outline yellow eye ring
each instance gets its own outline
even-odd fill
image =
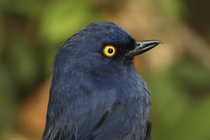
[[[105,46],[103,51],[104,53],[107,57],[111,57],[115,55],[116,51],[115,47],[111,46]]]

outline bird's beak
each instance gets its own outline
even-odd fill
[[[143,53],[146,52],[151,49],[158,45],[159,44],[164,42],[157,40],[145,40],[143,41],[135,41],[135,48],[129,52],[126,56],[130,57],[134,57],[135,56]]]

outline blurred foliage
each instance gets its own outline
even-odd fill
[[[50,77],[52,64],[57,50],[62,43],[72,35],[80,30],[85,26],[92,22],[110,20],[110,18],[118,10],[123,10],[123,3],[130,1],[107,0],[109,1],[102,0],[98,1],[92,0],[88,1],[82,0],[29,0],[0,0],[0,113],[0,140],[4,136],[17,131],[18,132],[16,111],[19,104],[30,97],[41,83]],[[152,105],[151,119],[153,123],[153,140],[205,140],[210,139],[209,128],[210,130],[210,113],[208,110],[210,106],[210,71],[194,56],[189,57],[185,54],[177,57],[178,60],[167,69],[156,73],[156,70],[148,71],[143,73],[146,81],[151,91]],[[210,35],[209,22],[208,8],[202,8],[209,6],[207,1],[198,2],[198,0],[173,0],[169,1],[165,0],[135,0],[140,4],[146,3],[151,6],[155,6],[151,9],[157,9],[173,22],[181,22],[185,21],[188,25],[204,38],[208,39]]]
[[[202,35],[205,39],[209,40],[210,38],[210,33],[209,35],[210,29],[209,25],[210,23],[210,16],[208,14],[210,11],[209,7],[210,3],[210,1],[208,0],[201,0],[203,1],[197,0],[183,0],[184,5],[186,5],[185,10],[186,11],[185,14],[182,15],[183,20],[187,22],[190,27],[192,27],[193,30]]]
[[[160,5],[165,13],[170,17],[176,19],[174,20],[178,20],[183,13],[184,11],[184,7],[185,9],[184,3],[180,0],[169,0],[171,1],[167,0],[159,0],[155,2],[159,4],[160,4]]]
[[[170,69],[161,74],[157,75],[154,74],[149,76],[146,80],[149,86],[152,93],[151,98],[152,98],[152,102],[156,106],[152,106],[152,110],[157,114],[154,121],[154,133],[153,138],[159,140],[168,140],[166,139],[175,140],[205,140],[210,138],[209,132],[210,120],[209,122],[210,114],[208,110],[210,104],[210,75],[209,71],[204,67],[195,61],[189,60],[183,60],[175,65]]]

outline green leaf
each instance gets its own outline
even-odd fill
[[[9,46],[7,49],[6,53],[7,61],[9,63],[5,64],[8,65],[9,70],[18,84],[21,84],[27,86],[25,87],[33,85],[36,80],[37,82],[38,67],[35,53],[32,48],[27,41],[18,37],[13,38],[15,39],[11,39]]]
[[[80,30],[90,22],[92,21],[96,21],[97,14],[95,13],[89,4],[85,1],[78,0],[78,1],[74,0],[70,1],[68,0],[64,0],[62,1],[55,1],[49,4],[45,9],[45,10],[41,23],[41,35],[46,41],[52,45],[52,44],[60,42],[64,43],[63,42],[72,35]]]

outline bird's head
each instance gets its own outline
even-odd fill
[[[158,45],[162,41],[156,40],[138,41],[134,40],[128,32],[112,22],[106,21],[108,22],[101,22],[93,23],[83,29],[74,35],[65,42],[57,53],[54,65],[60,65],[55,68],[62,68],[65,72],[74,69],[83,69],[87,72],[89,71],[98,70],[106,72],[106,71],[112,73],[121,68],[125,68],[132,64],[133,64],[133,60],[134,56],[141,54],[149,50]]]

